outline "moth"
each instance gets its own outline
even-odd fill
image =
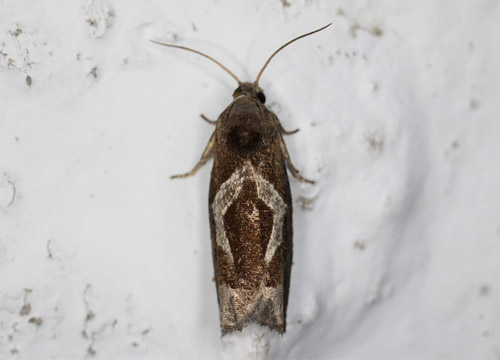
[[[274,56],[291,43],[320,31],[331,25],[331,23],[321,28],[294,38],[277,49],[268,59],[253,82],[242,82],[236,75],[214,58],[190,48],[150,40],[157,44],[190,51],[210,59],[233,77],[238,84],[233,94],[233,100],[214,122],[201,114],[203,119],[216,126],[199,161],[189,173],[171,176],[174,178],[185,178],[193,175],[213,156],[213,164],[209,192],[209,214],[215,279],[219,305],[221,336],[243,328],[250,323],[257,323],[283,334],[286,330],[286,317],[292,260],[292,200],[287,171],[287,167],[295,178],[304,183],[315,183],[303,177],[292,163],[282,135],[295,134],[298,130],[286,131],[275,114],[265,106],[266,98],[258,84],[262,74]]]

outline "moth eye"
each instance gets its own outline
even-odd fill
[[[233,97],[237,97],[240,93],[241,95],[242,90],[241,92],[241,87],[239,87],[235,89],[233,93]]]
[[[266,98],[263,92],[262,91],[258,91],[256,95],[259,100],[262,104],[264,104],[266,100]]]

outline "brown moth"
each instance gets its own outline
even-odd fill
[[[220,313],[220,323],[222,336],[243,328],[251,322],[266,326],[283,334],[286,329],[286,319],[292,259],[292,200],[286,168],[301,182],[315,183],[301,176],[291,161],[282,136],[298,132],[284,130],[276,115],[265,106],[265,94],[257,84],[263,72],[273,57],[286,46],[299,39],[325,29],[329,25],[293,39],[276,50],[265,63],[254,82],[242,82],[228,69],[216,60],[198,51],[185,47],[152,41],[157,44],[191,51],[212,60],[230,74],[238,83],[231,104],[222,112],[217,121],[212,121],[201,115],[204,120],[213,123],[216,127],[198,163],[189,173],[171,176],[173,178],[184,178],[194,175],[212,155],[214,159],[209,192],[209,214],[216,286]]]

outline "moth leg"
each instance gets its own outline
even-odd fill
[[[200,114],[201,118],[210,124],[215,125],[217,124],[217,121],[214,121],[207,118],[204,114]]]
[[[186,178],[195,175],[200,168],[204,165],[212,154],[213,144],[214,146],[215,140],[215,132],[213,132],[205,148],[199,161],[191,171],[187,173],[175,175],[171,176],[171,179],[178,178]]]
[[[291,131],[288,131],[284,129],[280,123],[279,124],[279,130],[281,134],[286,135],[291,135],[297,133],[300,129],[298,128]]]
[[[274,119],[277,124],[279,132],[284,135],[291,135],[297,133],[300,129],[298,128],[291,131],[289,131],[285,130],[279,120],[275,114],[273,114]]]
[[[295,178],[300,181],[306,183],[314,184],[315,182],[311,180],[307,179],[300,175],[299,171],[295,168],[291,161],[287,148],[282,136],[280,134],[279,139],[278,139],[282,155],[290,171],[294,177]]]

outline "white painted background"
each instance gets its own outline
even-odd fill
[[[118,0],[50,1],[0,0],[0,359],[8,359],[322,359],[345,358],[386,359],[500,359],[500,301],[499,2],[495,0],[419,1],[351,1],[280,0],[146,1]],[[304,175],[317,180],[315,187],[291,180],[294,198],[295,248],[287,332],[283,338],[253,326],[239,334],[220,339],[215,288],[213,283],[207,207],[209,164],[194,179],[170,181],[169,175],[189,170],[197,161],[213,128],[198,117],[202,112],[214,120],[230,101],[235,82],[211,62],[193,54],[150,44],[148,38],[162,39],[197,48],[219,59],[244,80],[251,80],[273,50],[291,38],[333,21],[331,28],[295,44],[275,58],[260,80],[270,105],[287,129],[302,128],[299,133],[286,139],[294,162]]]

